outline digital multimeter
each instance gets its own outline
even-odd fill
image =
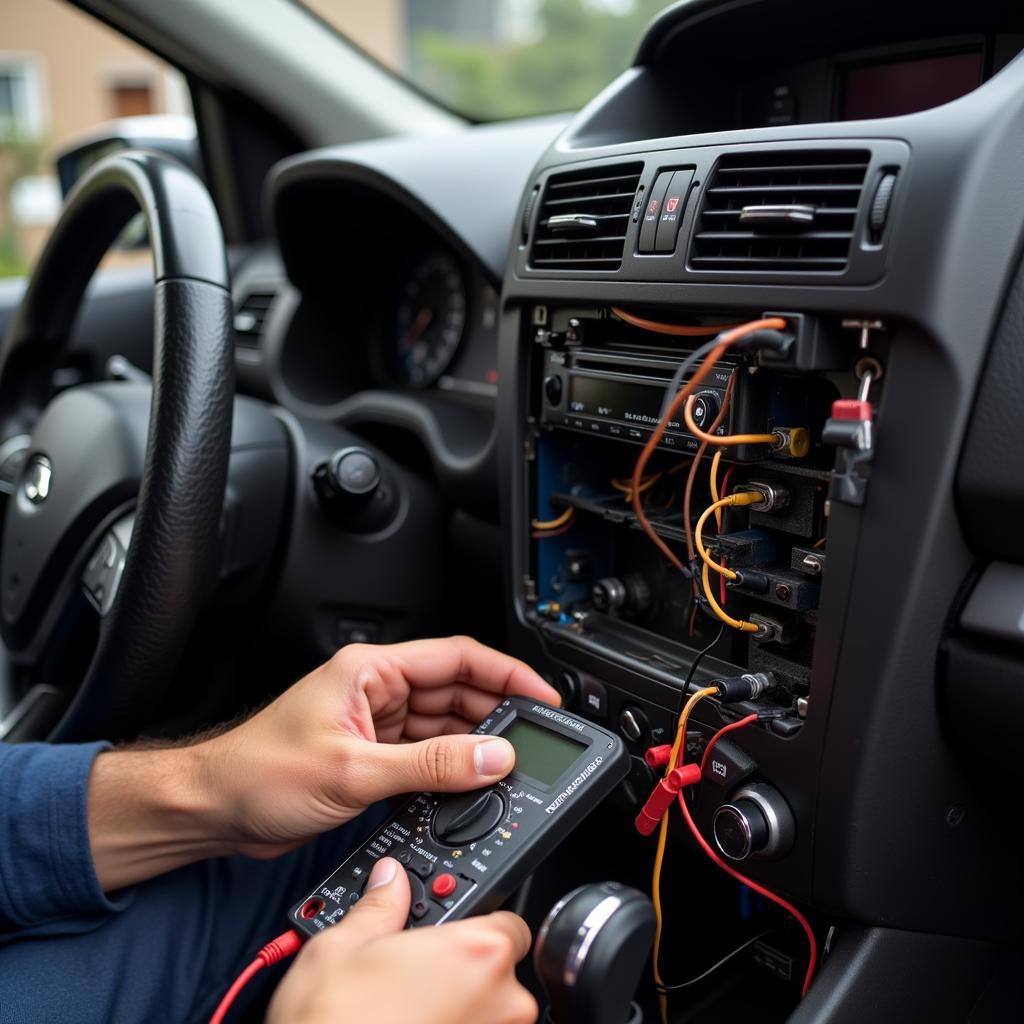
[[[317,888],[289,912],[291,923],[309,936],[339,922],[359,900],[374,862],[385,856],[396,858],[406,868],[412,891],[409,927],[432,925],[497,909],[545,858],[628,774],[631,759],[620,737],[585,720],[542,703],[519,697],[505,699],[474,731],[507,739],[516,750],[515,768],[506,778],[485,789],[455,794],[422,793],[405,798],[391,817]]]

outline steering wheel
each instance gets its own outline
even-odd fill
[[[217,556],[231,435],[233,394],[232,309],[226,253],[215,206],[201,181],[183,165],[149,151],[124,151],[99,161],[71,191],[0,347],[0,471],[12,468],[0,549],[0,630],[15,676],[17,704],[0,713],[0,739],[125,737],[136,733],[165,692],[210,582]],[[99,261],[125,225],[141,209],[147,221],[155,268],[153,385],[107,382],[80,385],[54,395],[54,371],[61,365],[84,291]],[[70,665],[80,677],[67,679]]]

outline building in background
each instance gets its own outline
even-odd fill
[[[172,67],[83,12],[60,0],[0,0],[0,277],[23,273],[31,264],[58,213],[61,197],[54,170],[54,157],[81,136],[113,118],[152,114],[192,115],[185,79]],[[346,34],[384,64],[400,68],[405,55],[405,0],[309,0],[308,6],[330,23],[343,25]]]

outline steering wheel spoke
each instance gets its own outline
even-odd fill
[[[134,524],[134,512],[122,518],[107,531],[96,546],[81,574],[82,589],[86,597],[102,618],[111,612],[124,571]]]

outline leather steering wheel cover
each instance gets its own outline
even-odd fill
[[[8,423],[47,401],[51,370],[68,343],[70,330],[86,287],[102,255],[133,215],[141,209],[148,223],[155,273],[153,386],[145,461],[127,560],[114,605],[102,624],[98,645],[85,678],[51,738],[66,741],[98,737],[121,738],[135,733],[164,693],[216,571],[220,526],[230,449],[234,363],[231,298],[225,248],[216,209],[200,180],[184,166],[152,152],[125,151],[99,161],[72,191],[45,248],[0,351],[0,414]]]

